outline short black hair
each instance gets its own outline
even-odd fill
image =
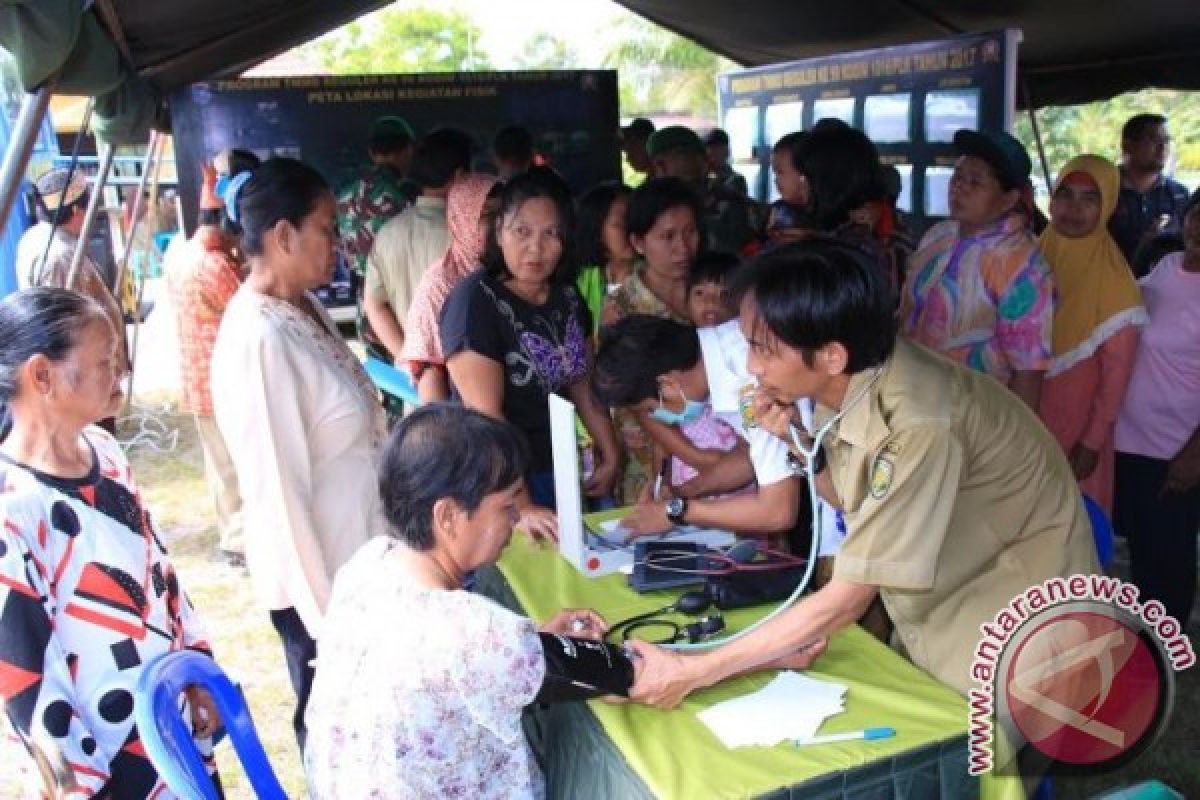
[[[849,124],[839,117],[823,117],[815,121],[811,129],[812,133],[833,130],[846,130],[852,128]]]
[[[219,226],[225,233],[235,236],[240,236],[243,232],[241,226],[229,217],[224,206],[216,209],[199,209],[197,217],[198,225],[206,225]],[[229,171],[228,176],[232,177],[244,172],[251,172],[262,164],[262,159],[252,151],[242,148],[233,148],[228,151],[227,163]]]
[[[633,190],[624,184],[616,181],[606,181],[595,186],[589,190],[579,199],[576,217],[575,243],[579,264],[585,266],[606,266],[611,256],[604,243],[604,226],[609,213],[614,203],[619,199],[629,197]]]
[[[686,282],[686,287],[689,291],[696,286],[703,283],[714,283],[728,288],[732,283],[732,279],[741,264],[741,259],[736,255],[721,251],[708,251],[700,254],[690,267]]]
[[[727,132],[720,128],[714,128],[704,137],[704,142],[705,146],[724,146],[728,147],[731,143]]]
[[[1135,141],[1146,135],[1154,128],[1167,124],[1168,120],[1164,115],[1155,113],[1140,113],[1131,117],[1124,123],[1121,133],[1122,140]]]
[[[470,135],[463,131],[452,127],[442,127],[428,133],[417,145],[409,170],[408,177],[423,188],[436,189],[447,187],[458,171],[465,172],[469,170],[471,160],[473,145]]]
[[[398,125],[377,125],[373,126],[368,136],[367,149],[369,153],[380,155],[389,155],[401,152],[413,145],[413,137],[410,130],[405,130],[406,126]]]
[[[703,209],[700,198],[688,184],[680,179],[672,177],[660,177],[647,180],[634,190],[630,197],[626,218],[626,228],[629,235],[645,236],[654,225],[662,214],[676,207],[688,207],[693,211],[697,227],[701,232],[701,242],[704,242],[703,229]]]
[[[1200,188],[1197,188],[1190,196],[1183,210],[1182,216],[1185,217],[1195,208],[1200,204]]]
[[[806,131],[800,130],[786,134],[778,139],[772,149],[772,153],[786,153],[794,170],[800,171],[800,151],[803,143],[810,134]]]
[[[631,120],[629,124],[622,129],[622,139],[637,139],[644,140],[649,138],[656,130],[655,124],[647,118],[642,117],[638,117]]]
[[[833,342],[842,344],[848,352],[847,374],[854,374],[883,363],[892,353],[897,335],[893,293],[878,259],[861,247],[825,236],[820,236],[775,249],[757,258],[736,275],[733,290],[734,298],[748,297],[756,309],[759,323],[784,344],[801,351],[806,364],[811,364],[816,350]]]
[[[790,151],[794,152],[800,143],[807,137],[808,133],[801,130],[791,132],[784,135],[779,138],[772,147],[772,152],[785,151]]]
[[[384,515],[390,526],[390,534],[418,552],[433,547],[432,508],[439,499],[451,499],[469,513],[476,511],[486,496],[509,487],[522,478],[528,468],[528,446],[522,433],[510,424],[459,405],[436,403],[421,407],[400,421],[390,436],[382,456],[378,484]]]
[[[820,229],[830,233],[848,220],[851,212],[868,202],[882,198],[883,191],[880,186],[880,164],[877,150],[868,137],[859,130],[844,125],[840,127],[831,126],[813,131],[800,142],[796,154],[796,168],[807,177],[811,192],[810,211]]]
[[[508,161],[516,161],[527,162],[532,159],[534,151],[534,141],[532,133],[522,125],[510,125],[502,128],[495,134],[492,144],[493,151],[496,157]]]
[[[701,354],[697,332],[694,327],[661,317],[635,314],[623,318],[614,324],[601,329],[599,346],[593,367],[592,380],[593,389],[601,402],[613,407],[625,407],[658,395],[658,377],[671,371],[691,368],[700,360]]]
[[[576,261],[573,235],[574,223],[574,211],[569,186],[555,171],[547,167],[536,167],[517,175],[506,182],[500,196],[500,206],[495,215],[497,221],[516,211],[527,201],[538,198],[546,198],[552,201],[558,212],[562,253],[551,279],[555,283],[568,283],[574,280],[576,275]],[[511,275],[498,240],[497,223],[489,226],[481,263],[487,274],[503,279]]]
[[[251,171],[261,165],[262,159],[252,151],[242,148],[234,148],[229,151],[228,161],[229,169],[229,175],[232,177],[244,171]]]
[[[1186,247],[1183,237],[1178,233],[1167,232],[1159,234],[1139,244],[1134,254],[1130,264],[1135,276],[1143,276],[1147,274],[1157,265],[1160,260],[1171,253],[1184,251]]]
[[[261,255],[263,251],[263,235],[275,224],[284,219],[298,228],[306,216],[313,211],[322,196],[332,194],[329,185],[314,168],[298,160],[276,156],[268,160],[252,172],[250,178],[238,191],[236,199],[238,222],[243,231],[241,246],[247,255]]]

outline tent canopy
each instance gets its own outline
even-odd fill
[[[144,141],[149,125],[162,123],[160,96],[169,89],[203,79],[236,75],[254,65],[371,10],[387,5],[387,0],[163,0],[96,0],[85,5],[79,0],[0,0],[0,46],[15,55],[22,84],[30,92],[55,77],[58,93],[96,96],[97,133],[113,144]]]
[[[978,33],[1009,28],[1022,28],[1025,37],[1019,52],[1021,69],[1034,106],[1071,104],[1103,99],[1125,91],[1149,87],[1200,89],[1200,7],[1195,0],[934,0],[853,0],[841,3],[812,0],[616,0],[630,10],[747,66],[752,66],[940,38],[959,33]]]
[[[839,5],[818,0],[618,0],[629,9],[744,64],[755,65],[1009,27],[1024,29],[1021,63],[1035,105],[1083,102],[1142,87],[1200,88],[1200,19],[1195,0],[981,0],[852,0]],[[0,0],[0,45],[16,55],[22,82],[31,91],[56,75],[59,93],[97,95],[98,133],[110,142],[140,141],[162,108],[158,99],[165,91],[197,80],[231,76],[368,11],[388,4],[385,0],[95,0],[81,11],[81,0]]]

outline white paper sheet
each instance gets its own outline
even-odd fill
[[[761,690],[720,703],[698,714],[699,719],[729,748],[752,746],[773,746],[784,741],[815,736],[826,719],[844,711],[845,685],[819,680],[797,672],[784,671]]]

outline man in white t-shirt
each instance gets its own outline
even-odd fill
[[[700,475],[697,484],[668,498],[640,504],[622,525],[637,536],[662,532],[679,523],[726,529],[748,534],[771,534],[790,530],[796,523],[802,502],[807,502],[785,442],[755,424],[749,407],[756,384],[747,371],[747,343],[736,319],[719,326],[698,329],[659,317],[636,315],[625,318],[605,330],[593,372],[593,384],[601,401],[613,406],[632,407],[665,422],[682,422],[698,414],[707,401],[714,415],[728,424],[748,446],[731,451]],[[834,553],[841,537],[833,509],[821,503],[821,554]],[[757,493],[705,500],[704,496],[742,487],[753,479],[758,485]]]

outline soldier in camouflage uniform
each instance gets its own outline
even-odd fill
[[[358,179],[344,187],[337,197],[338,228],[343,252],[355,277],[356,291],[361,287],[367,259],[376,233],[382,225],[413,202],[420,188],[405,178],[414,148],[414,135],[408,124],[398,117],[388,116],[375,120],[369,133],[368,150],[371,164]]]

